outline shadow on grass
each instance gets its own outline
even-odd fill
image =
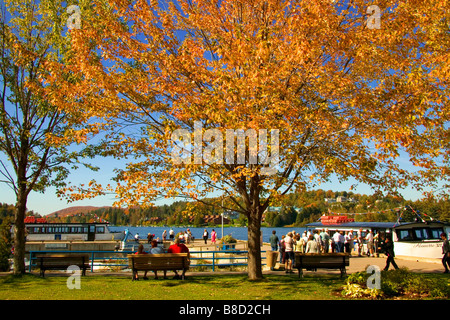
[[[0,284],[14,284],[19,283],[21,284],[30,282],[35,283],[44,283],[48,281],[48,278],[43,278],[37,275],[29,273],[25,273],[27,274],[17,275],[11,274],[0,277]]]

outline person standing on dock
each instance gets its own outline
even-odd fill
[[[285,235],[282,235],[282,238],[279,243],[280,260],[280,264],[284,264],[285,258]]]
[[[328,233],[328,229],[324,229],[320,234],[322,240],[323,246],[323,251],[324,253],[328,253],[329,251],[329,245],[330,235]]]
[[[333,239],[335,243],[335,247],[336,251],[334,252],[342,252],[343,250],[342,251],[343,241],[341,244],[341,235],[339,231],[337,229],[333,235]],[[308,240],[309,242],[309,239]]]
[[[214,229],[212,229],[211,236],[211,243],[214,244],[216,243],[217,234]]]
[[[203,236],[204,243],[207,244],[208,237],[209,235],[207,229],[204,229]]]
[[[450,261],[450,246],[449,241],[445,233],[442,233],[441,236],[442,241],[443,239],[442,252],[443,254],[442,263],[445,269],[444,273],[449,273]]]
[[[362,231],[362,228],[360,228],[357,234],[358,251],[358,255],[359,257],[363,255],[361,254],[364,254],[363,249],[364,243]]]
[[[293,241],[292,234],[290,231],[286,236],[284,240],[285,248],[285,269],[286,273],[292,273],[292,267],[294,259],[294,253],[293,248],[294,244]]]
[[[279,239],[277,235],[275,230],[273,230],[269,240],[271,247],[272,251],[278,251],[278,245]]]

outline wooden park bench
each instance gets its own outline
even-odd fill
[[[45,275],[45,270],[67,270],[71,266],[78,266],[82,271],[83,277],[86,273],[86,269],[90,268],[89,259],[89,254],[47,254],[36,256],[36,265],[40,270],[40,274],[43,278]]]
[[[128,266],[132,269],[133,281],[137,276],[137,271],[173,271],[182,270],[182,277],[183,281],[185,272],[189,269],[190,263],[189,253],[165,253],[163,254],[131,254],[127,255],[128,259]]]
[[[319,268],[330,269],[339,269],[341,273],[341,277],[346,274],[346,267],[349,266],[349,253],[301,253],[295,252],[295,260],[294,268],[297,268],[299,272],[299,277],[303,277],[303,269],[314,270]]]

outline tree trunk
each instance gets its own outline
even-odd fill
[[[248,274],[249,280],[261,280],[263,277],[262,271],[261,256],[261,217],[260,210],[259,206],[256,210],[252,210],[248,215]]]
[[[25,274],[25,224],[24,222],[26,211],[27,196],[25,191],[22,186],[19,186],[19,190],[17,196],[16,210],[15,214],[14,231],[14,275]]]

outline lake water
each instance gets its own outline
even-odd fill
[[[161,239],[164,230],[167,230],[167,238],[168,238],[170,227],[142,227],[120,226],[109,226],[110,231],[115,232],[124,232],[127,228],[132,238],[138,232],[140,239],[146,239],[149,232],[150,233]],[[281,235],[285,235],[290,231],[294,230],[300,234],[304,232],[307,228],[297,227],[292,227],[270,228],[265,227],[261,229],[263,237],[263,242],[268,242],[273,230],[275,230],[277,235],[281,240]],[[224,227],[223,231],[223,235],[230,235],[239,240],[248,240],[247,227]],[[196,239],[201,239],[204,231],[205,227],[189,227],[192,234]],[[217,233],[219,240],[222,236],[222,229],[220,225],[216,227],[206,227],[210,237],[213,228]],[[180,231],[186,231],[187,227],[172,227],[176,235]]]

